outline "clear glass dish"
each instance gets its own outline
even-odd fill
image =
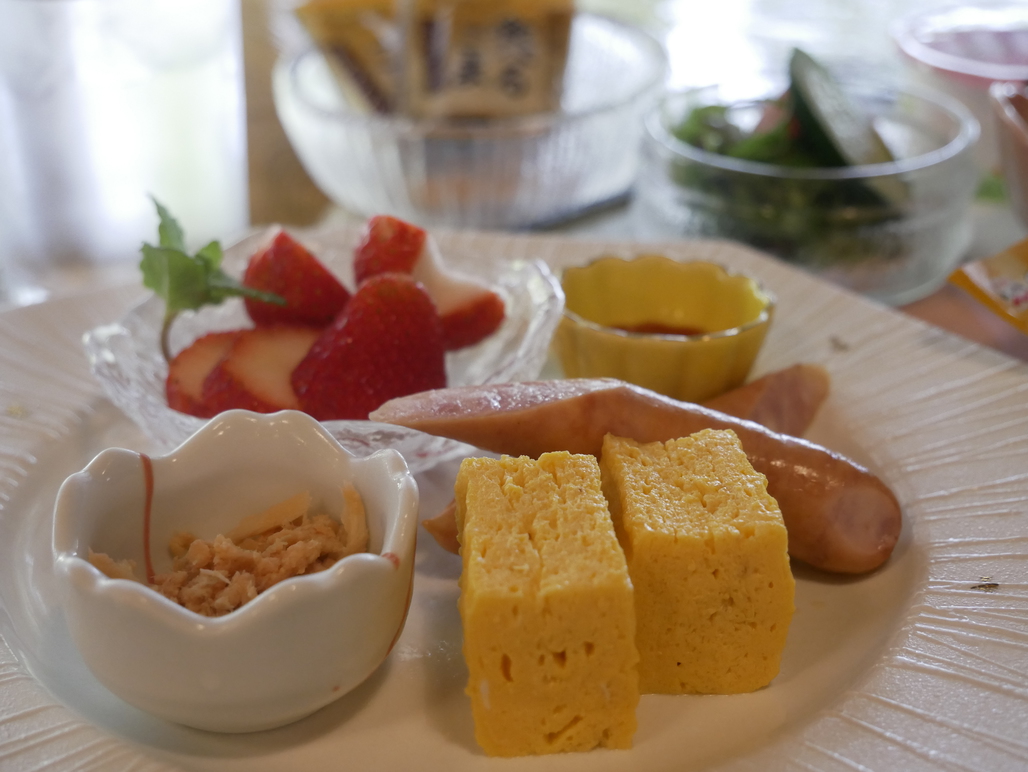
[[[484,259],[480,253],[446,249],[446,241],[440,241],[446,261],[456,269],[490,282],[505,299],[507,317],[497,332],[478,345],[447,354],[447,370],[449,385],[478,384],[532,379],[540,373],[547,356],[552,334],[562,314],[564,297],[558,281],[542,261]],[[162,450],[171,450],[197,431],[206,421],[168,408],[165,397],[166,364],[158,343],[164,304],[154,295],[136,306],[119,321],[95,328],[84,335],[83,344],[92,371],[111,401],[137,423]],[[397,449],[414,472],[421,471],[468,451],[466,445],[398,427],[367,421],[327,421],[323,425],[348,450],[363,457],[385,446]],[[176,353],[205,332],[252,326],[240,299],[231,299],[222,304],[182,314],[172,326],[171,349]],[[321,260],[352,286],[352,253],[359,234],[353,228],[343,227],[296,234]],[[226,249],[224,268],[231,275],[240,275],[250,255],[264,236],[263,231],[250,236]]]
[[[942,94],[917,90],[899,90],[871,84],[846,84],[848,92],[870,117],[897,160],[887,163],[831,168],[794,168],[738,159],[702,150],[678,139],[672,132],[694,108],[714,104],[730,105],[729,120],[741,127],[753,122],[768,97],[731,100],[719,86],[670,93],[646,118],[647,133],[634,206],[639,228],[648,234],[732,239],[753,246],[849,289],[890,304],[910,302],[937,289],[963,257],[971,240],[970,206],[978,182],[972,155],[980,125],[962,104]]]
[[[276,111],[294,150],[317,185],[337,204],[361,214],[388,213],[426,225],[477,228],[517,228],[560,221],[625,195],[636,177],[643,115],[659,96],[666,72],[666,57],[660,43],[642,30],[599,16],[578,13],[573,20],[561,111],[514,119],[455,123],[358,112],[345,102],[321,53],[309,49],[278,61],[272,78]]]

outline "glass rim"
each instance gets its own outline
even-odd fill
[[[727,329],[693,334],[630,331],[594,322],[567,307],[563,308],[563,316],[580,327],[598,333],[633,340],[661,340],[681,343],[692,342],[696,343],[739,336],[753,329],[767,324],[772,317],[776,303],[769,295],[769,302],[753,320]]]
[[[579,266],[567,266],[559,277],[563,288],[564,272],[570,269],[585,270],[603,261],[610,260],[641,265],[645,262],[654,260],[673,263],[703,263],[717,267],[726,277],[733,278],[739,277],[749,280],[764,303],[758,315],[749,321],[724,329],[689,334],[677,333],[645,332],[626,330],[596,322],[571,309],[565,301],[562,311],[564,317],[579,327],[598,333],[631,340],[662,340],[681,343],[688,342],[696,343],[739,336],[755,328],[768,324],[772,318],[778,303],[777,295],[750,272],[736,269],[716,261],[699,259],[695,260],[680,261],[660,253],[642,253],[628,259],[614,255],[603,255]]]
[[[625,97],[617,100],[601,99],[584,109],[568,112],[564,110],[491,120],[487,122],[452,122],[441,119],[421,120],[400,115],[371,112],[362,113],[345,108],[330,108],[314,102],[300,85],[297,72],[301,64],[310,56],[324,56],[316,47],[307,47],[299,50],[284,60],[289,88],[294,98],[309,111],[341,123],[408,133],[431,133],[434,137],[458,139],[487,136],[520,135],[549,130],[553,128],[578,122],[607,113],[615,113],[658,93],[667,75],[668,63],[666,51],[658,39],[645,30],[609,16],[595,13],[583,13],[575,15],[601,22],[619,30],[636,49],[646,51],[650,71],[641,84]]]
[[[896,20],[890,25],[889,32],[899,49],[914,61],[950,75],[971,77],[985,81],[1028,81],[1028,63],[1009,63],[991,62],[943,50],[930,44],[926,37],[938,32],[961,31],[988,32],[1012,29],[1010,22],[1016,22],[1018,30],[1028,30],[1028,4],[1001,1],[995,2],[945,5],[934,9],[913,12]],[[990,26],[989,21],[998,22],[995,26]]]
[[[669,91],[645,117],[646,139],[677,156],[722,170],[773,178],[819,181],[866,179],[911,172],[931,167],[971,150],[977,142],[981,134],[980,124],[969,109],[956,99],[937,91],[914,86],[882,88],[873,84],[849,84],[847,89],[856,94],[884,93],[898,97],[910,97],[935,106],[950,114],[959,128],[955,137],[941,147],[918,155],[882,163],[835,167],[792,167],[731,157],[702,149],[676,138],[664,123],[664,110],[669,101],[704,91],[718,89],[715,85]],[[771,95],[765,98],[758,97],[735,101],[740,104],[764,101]]]

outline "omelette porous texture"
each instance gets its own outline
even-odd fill
[[[721,694],[749,692],[768,685],[778,673],[794,606],[794,583],[787,552],[787,534],[777,502],[767,493],[765,477],[753,469],[734,432],[727,430],[705,430],[685,438],[645,444],[608,435],[604,441],[601,459],[603,487],[634,585],[641,692]]]
[[[462,558],[459,607],[464,629],[464,655],[470,673],[466,691],[471,700],[476,739],[487,755],[510,756],[589,750],[596,747],[629,748],[636,728],[635,710],[639,697],[633,588],[602,491],[599,465],[594,457],[554,451],[538,458],[468,458],[462,462],[455,486],[457,522]]]

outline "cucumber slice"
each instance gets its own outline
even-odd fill
[[[789,71],[796,115],[809,140],[824,156],[826,165],[859,165],[890,162],[893,156],[875,130],[868,116],[852,102],[827,70],[802,50],[794,49],[790,58]]]
[[[869,116],[853,103],[826,68],[800,49],[794,49],[790,59],[789,70],[794,112],[810,149],[824,166],[847,166],[886,163],[893,161],[894,157],[875,129]],[[885,203],[899,204],[907,197],[906,185],[894,178],[869,179],[868,185],[873,188],[885,199]]]

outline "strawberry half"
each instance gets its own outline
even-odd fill
[[[282,306],[248,297],[243,300],[249,316],[257,326],[285,324],[324,327],[333,320],[348,302],[351,293],[316,257],[284,231],[280,229],[266,246],[255,253],[250,259],[242,280],[243,286],[279,295],[287,302]]]
[[[434,239],[429,236],[426,240],[420,256],[412,272],[413,278],[422,283],[435,303],[443,323],[446,350],[454,350],[476,344],[496,331],[505,317],[505,305],[501,297],[487,285],[476,279],[448,268],[444,263]]]
[[[385,272],[361,283],[343,312],[320,336],[292,374],[292,385],[303,410],[319,420],[366,419],[369,413],[391,398],[446,386],[445,355],[441,322],[432,301],[423,288],[408,275]]]
[[[199,338],[180,352],[171,360],[166,381],[166,396],[169,407],[180,412],[203,418],[210,418],[218,412],[205,403],[203,399],[203,385],[206,378],[226,354],[241,332],[233,331],[209,333]]]
[[[505,317],[505,305],[501,297],[493,291],[477,295],[440,317],[443,324],[445,348],[450,351],[473,345],[483,340],[497,330]]]
[[[379,215],[370,218],[366,224],[362,238],[355,251],[353,268],[355,281],[358,285],[369,277],[388,272],[411,273],[420,255],[427,236],[426,230],[389,215]]]
[[[445,349],[450,351],[476,344],[496,331],[505,317],[505,303],[498,294],[482,282],[448,268],[444,263],[435,242],[427,232],[420,228],[393,217],[381,215],[368,220],[363,239],[355,251],[354,270],[358,284],[374,274],[393,271],[409,274],[423,285],[435,304],[443,324]]]
[[[216,412],[237,408],[266,413],[287,409],[299,409],[299,404],[291,385],[291,374],[298,363],[305,357],[320,333],[317,329],[305,326],[273,326],[241,331],[224,356],[205,379],[202,392],[204,404]]]

